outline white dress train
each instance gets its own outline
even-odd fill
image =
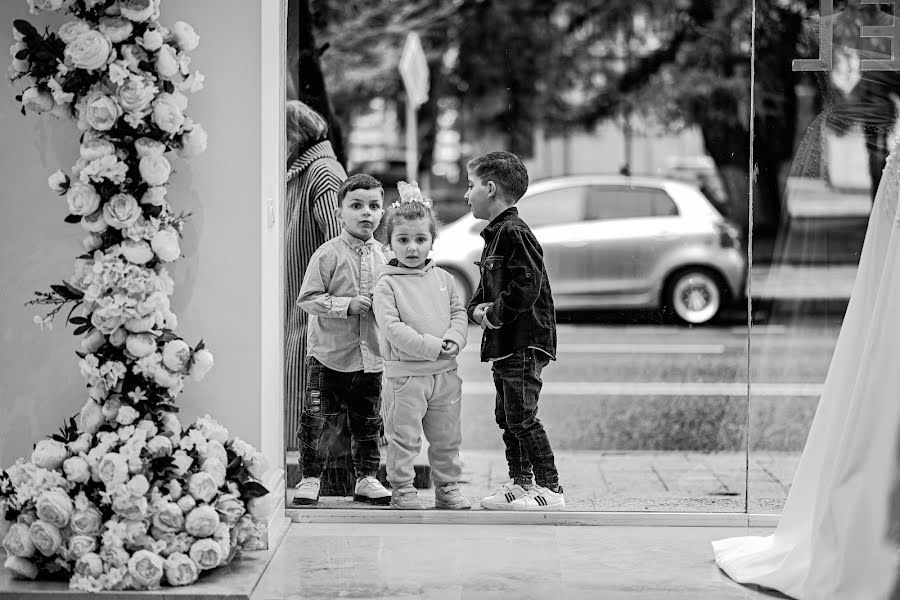
[[[900,223],[896,209],[900,198],[900,158],[896,142],[886,164],[869,221],[856,279],[816,413],[778,526],[773,535],[730,538],[712,542],[717,564],[735,581],[771,588],[800,600],[876,600],[888,598],[900,567],[899,549],[887,540],[889,525],[889,501],[900,441]]]

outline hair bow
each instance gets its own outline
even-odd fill
[[[399,208],[402,204],[414,202],[420,203],[431,209],[432,205],[432,201],[425,198],[420,190],[417,182],[408,183],[400,180],[397,185],[400,196],[400,201],[392,203],[393,208]]]

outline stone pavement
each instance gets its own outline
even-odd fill
[[[709,453],[674,451],[564,451],[555,453],[561,482],[565,490],[567,510],[580,511],[726,512],[744,512],[747,486],[746,455],[742,452]],[[754,452],[750,457],[748,504],[750,513],[780,513],[800,455],[796,452]],[[463,492],[472,499],[483,497],[508,480],[505,458],[501,451],[466,450],[461,453],[463,465]],[[320,500],[320,508],[360,508],[348,497],[331,497]],[[427,507],[433,503],[433,487],[418,490]],[[292,488],[288,488],[287,508],[298,508],[292,505]],[[289,453],[287,459],[289,467],[297,461],[296,453]],[[423,451],[419,464],[428,464]]]

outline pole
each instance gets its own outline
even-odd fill
[[[417,180],[418,162],[417,110],[417,108],[407,92],[406,103],[406,170],[407,180],[411,182]]]

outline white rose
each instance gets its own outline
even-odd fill
[[[127,318],[123,313],[121,308],[113,304],[100,307],[91,314],[91,324],[106,335],[110,335],[120,327]]]
[[[157,57],[155,63],[155,67],[160,76],[167,79],[171,78],[179,72],[179,67],[176,50],[167,44],[163,44],[158,51]]]
[[[28,525],[21,523],[16,523],[11,526],[4,539],[2,544],[9,555],[18,557],[27,558],[33,555],[35,551],[35,547],[31,539],[30,533]]]
[[[102,17],[99,23],[99,31],[108,37],[112,43],[119,43],[129,38],[131,35],[133,28],[132,22],[124,18],[118,17]]]
[[[100,159],[106,156],[115,155],[116,149],[113,143],[106,139],[89,139],[82,142],[80,149],[80,157],[89,162]]]
[[[142,137],[135,140],[134,145],[138,158],[142,158],[146,156],[162,156],[166,150],[166,146],[162,143],[147,137]],[[163,197],[165,194],[165,188],[150,188],[145,192],[145,196],[152,189],[159,189],[163,190]],[[146,201],[142,197],[142,202],[146,203]]]
[[[100,131],[106,131],[112,128],[123,112],[116,99],[99,91],[89,92],[84,101],[83,117],[89,126]]]
[[[113,333],[109,335],[109,341],[113,346],[118,348],[122,347],[125,343],[127,334],[124,329],[116,329]]]
[[[128,112],[142,115],[148,109],[156,94],[156,88],[133,79],[128,79],[116,90],[116,97],[123,109]]]
[[[123,406],[119,411],[116,418],[117,422],[123,425],[129,425],[135,421],[139,417],[139,413],[133,407],[129,406]]]
[[[77,215],[86,216],[96,212],[100,205],[101,197],[92,186],[76,181],[71,186],[66,194],[66,199],[70,213]],[[106,228],[106,224],[104,220],[104,229]]]
[[[48,178],[48,185],[52,191],[62,194],[66,192],[70,185],[70,178],[59,169]]]
[[[177,504],[182,511],[186,514],[191,512],[197,505],[195,500],[189,495],[185,495],[178,499]]]
[[[94,234],[90,234],[82,240],[82,245],[86,252],[91,252],[99,248],[103,245],[103,241],[102,237]]]
[[[51,93],[45,90],[35,87],[31,87],[23,92],[22,99],[22,103],[25,109],[38,114],[51,111],[55,107],[55,102]]]
[[[148,28],[144,33],[142,37],[137,39],[137,42],[143,46],[146,50],[155,51],[161,48],[163,43],[163,37],[158,30]]]
[[[104,417],[110,420],[115,420],[122,406],[122,402],[118,396],[114,396],[105,401],[102,407],[102,413]]]
[[[202,462],[201,468],[207,473],[212,476],[217,488],[224,486],[227,472],[225,465],[217,458],[208,458]]]
[[[36,503],[36,516],[40,519],[60,529],[68,525],[74,509],[74,505],[71,499],[65,491],[60,488],[55,488],[45,491],[40,495]]]
[[[101,558],[97,553],[90,552],[81,556],[77,561],[74,568],[76,574],[84,577],[99,578],[103,573],[103,562]]]
[[[173,455],[173,465],[176,469],[175,473],[178,477],[184,475],[193,463],[193,459],[187,455],[185,451],[181,450],[177,450]]]
[[[186,554],[179,552],[174,552],[169,555],[165,562],[165,573],[167,583],[172,586],[181,586],[193,584],[198,578],[199,574],[199,568],[195,562]]]
[[[121,243],[121,252],[127,261],[133,264],[142,265],[152,260],[154,255],[150,246],[146,241],[126,239]]]
[[[212,354],[206,349],[202,349],[194,353],[193,362],[190,369],[190,376],[196,381],[202,380],[214,365],[214,359]]]
[[[68,455],[68,451],[64,443],[55,440],[47,439],[43,439],[38,442],[32,453],[31,458],[32,463],[36,466],[50,470],[59,469]]]
[[[164,573],[164,560],[158,555],[148,550],[139,550],[128,560],[128,571],[134,581],[137,585],[139,589],[156,589],[160,587],[160,583]]]
[[[215,507],[217,512],[221,515],[222,521],[229,525],[234,525],[246,511],[246,509],[243,502],[233,494],[224,494],[219,497]]]
[[[139,422],[136,426],[138,430],[143,430],[146,434],[146,438],[151,438],[157,434],[158,428],[152,421],[146,417]]]
[[[55,12],[61,9],[66,4],[66,0],[28,0],[31,14],[38,14],[41,12]]]
[[[106,340],[105,336],[99,330],[93,330],[84,337],[81,342],[81,351],[90,354],[95,352],[101,348],[105,344]]]
[[[166,533],[177,533],[181,531],[184,526],[185,518],[183,511],[175,502],[167,502],[160,505],[157,511],[153,516],[152,521],[153,525],[158,529]]]
[[[70,538],[68,547],[71,557],[77,560],[85,555],[94,551],[97,547],[97,542],[95,537],[82,535],[75,535]]]
[[[220,565],[226,557],[226,553],[220,544],[214,540],[209,538],[206,538],[195,541],[191,548],[189,554],[190,558],[196,562],[200,569],[205,570],[212,569]]]
[[[205,151],[208,143],[208,136],[206,132],[200,124],[195,124],[193,128],[184,134],[181,139],[182,145],[178,153],[182,158],[191,158]]]
[[[135,223],[142,213],[140,206],[135,198],[129,194],[120,193],[115,195],[104,205],[103,210],[104,218],[108,224],[116,229],[123,229],[129,227]]]
[[[125,329],[133,333],[145,333],[151,331],[156,323],[156,318],[152,315],[148,315],[147,317],[135,318],[129,319],[125,324]]]
[[[91,445],[92,435],[88,433],[82,433],[75,441],[69,442],[68,447],[70,451],[74,456],[82,453],[86,454],[90,449]]]
[[[88,214],[83,215],[81,222],[83,228],[88,231],[95,234],[102,233],[108,229],[108,225],[103,217],[103,213],[102,210],[96,210]],[[100,200],[98,194],[97,198],[98,206]],[[70,211],[72,208],[72,204],[70,203]],[[70,188],[69,192],[71,193],[72,189]]]
[[[76,20],[65,23],[59,28],[58,33],[59,38],[67,45],[73,42],[81,34],[91,30],[91,26],[86,22],[82,20]]]
[[[219,515],[213,507],[208,505],[202,505],[196,507],[188,513],[185,519],[184,526],[186,532],[191,535],[199,538],[212,536],[221,521]]]
[[[82,408],[78,416],[78,427],[79,431],[93,434],[97,432],[106,419],[102,414],[100,405],[94,401],[89,399]]]
[[[177,21],[172,28],[172,32],[176,43],[182,50],[190,52],[197,48],[199,41],[199,37],[191,25],[182,21]]]
[[[184,371],[191,356],[191,350],[187,343],[180,339],[176,339],[166,343],[163,349],[163,364],[172,371],[179,372]]]
[[[211,474],[203,472],[192,473],[187,482],[187,491],[197,502],[209,502],[217,493],[218,487],[214,478]]]
[[[153,104],[152,120],[162,130],[170,134],[176,134],[185,122],[185,117],[183,113],[182,103],[179,97],[173,94],[163,93],[158,95]]]
[[[168,160],[163,156],[147,156],[140,159],[139,166],[139,172],[146,183],[151,186],[160,186],[165,184],[168,180],[171,173],[171,166]]]
[[[122,492],[114,495],[112,506],[114,512],[126,520],[138,521],[143,519],[147,516],[149,507],[147,498],[142,496],[135,496],[127,492]]]
[[[173,372],[164,367],[161,366],[153,372],[153,381],[161,387],[169,389],[178,385],[182,380],[182,375]]]
[[[204,458],[213,458],[219,461],[224,465],[228,463],[227,453],[223,445],[223,441],[227,442],[227,430],[220,426],[214,429],[203,430],[208,440],[206,448],[203,454]]]
[[[59,528],[51,524],[41,520],[36,520],[31,525],[29,529],[31,539],[36,549],[43,555],[48,557],[54,555],[60,547],[62,543],[62,537]]]
[[[126,485],[126,487],[132,495],[143,496],[149,492],[150,488],[150,484],[145,475],[139,474],[132,477]]]
[[[91,475],[90,468],[86,460],[79,456],[74,456],[67,459],[63,464],[63,469],[68,480],[75,483],[85,483],[90,479]]]
[[[92,536],[99,535],[103,527],[103,518],[101,513],[95,506],[91,505],[85,509],[74,511],[70,523],[70,528],[74,534]]]
[[[38,572],[37,566],[26,558],[11,555],[7,557],[4,567],[16,575],[30,579],[36,579]]]
[[[97,468],[97,474],[100,480],[110,489],[126,482],[129,474],[127,460],[123,455],[115,452],[110,452],[102,457]]]
[[[129,335],[126,339],[126,348],[130,354],[137,358],[148,356],[156,351],[156,338],[150,334],[142,333]]]
[[[157,435],[150,439],[147,446],[149,452],[154,456],[165,455],[170,455],[173,449],[171,442],[169,438],[161,435]]]
[[[116,568],[125,567],[130,557],[128,552],[121,546],[104,545],[99,554],[104,563],[109,567]]]
[[[155,4],[153,0],[119,0],[118,4],[121,12],[121,16],[136,22],[145,22],[152,19],[156,8]]]
[[[156,186],[158,187],[150,187],[146,190],[141,199],[141,203],[156,206],[165,206],[165,198],[167,191],[165,187]]]
[[[156,232],[151,240],[151,247],[159,259],[164,262],[171,262],[178,259],[181,253],[178,234],[171,226]]]
[[[79,34],[76,38],[66,45],[64,55],[71,60],[74,67],[89,70],[95,70],[103,68],[109,58],[112,47],[109,39],[98,31],[90,29]]]

